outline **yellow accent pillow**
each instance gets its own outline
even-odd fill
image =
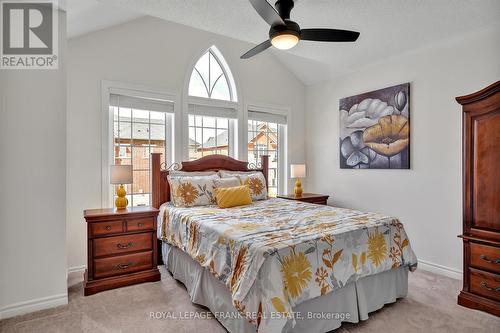
[[[252,199],[250,194],[250,190],[248,185],[244,185],[242,186],[231,187],[225,188],[217,188],[215,189],[217,205],[221,208],[228,208],[237,206],[248,205],[252,203]]]

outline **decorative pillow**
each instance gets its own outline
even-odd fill
[[[215,188],[214,179],[220,178],[216,174],[211,176],[196,176],[192,177],[188,176],[177,176],[169,177],[168,179],[170,187],[172,202],[176,207],[187,207],[208,205],[216,203],[214,190]]]
[[[240,182],[239,178],[235,176],[236,177],[222,178],[214,179],[213,181],[216,188],[225,188],[234,187],[242,185]]]
[[[243,185],[248,184],[249,186],[252,198],[253,201],[259,200],[268,199],[267,193],[268,195],[265,178],[262,172],[256,171],[244,172],[240,172],[220,170],[219,173],[223,179],[237,176],[240,180],[240,184]]]
[[[252,203],[252,199],[250,195],[250,190],[248,185],[243,185],[241,186],[232,187],[224,188],[216,188],[215,190],[217,203],[220,208],[227,208],[245,205],[248,205]]]

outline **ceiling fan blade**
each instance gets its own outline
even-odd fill
[[[249,0],[251,4],[253,7],[262,18],[270,25],[272,25],[276,23],[283,24],[284,26],[285,23],[281,17],[279,15],[275,8],[265,0]]]
[[[272,46],[271,41],[269,40],[267,40],[265,41],[251,49],[240,57],[242,59],[247,59],[256,55],[264,51],[268,48]]]
[[[314,29],[301,29],[301,40],[317,41],[326,42],[352,42],[356,41],[360,34],[359,32],[345,30],[331,29],[324,29],[320,28]]]

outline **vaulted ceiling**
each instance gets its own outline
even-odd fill
[[[362,32],[356,43],[322,43],[302,41],[293,49],[286,51],[271,50],[276,57],[305,83],[310,84],[347,73],[365,65],[415,49],[435,44],[454,37],[458,38],[467,33],[489,27],[497,27],[500,16],[500,1],[496,0],[296,0],[291,19],[299,23],[302,28],[323,27],[346,29]],[[82,10],[76,11],[72,22],[71,3],[81,3],[77,0],[68,0],[68,25],[70,37],[91,30],[91,24],[98,25],[110,14],[113,24],[143,15],[149,15],[256,44],[264,41],[267,37],[269,27],[258,15],[247,0],[114,0],[84,1],[88,4],[93,3],[94,19],[83,20]]]

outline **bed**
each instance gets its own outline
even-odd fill
[[[170,190],[167,178],[169,171],[160,165],[160,154],[152,154],[152,202],[160,211],[158,225],[159,259],[173,276],[185,285],[193,302],[208,307],[229,332],[326,332],[338,328],[343,321],[355,323],[368,318],[368,314],[407,295],[408,272],[415,269],[417,262],[402,224],[396,219],[385,215],[274,198],[256,201],[250,205],[221,209],[214,205],[191,207],[176,207],[170,203]],[[249,166],[247,162],[238,161],[226,156],[211,155],[173,167],[185,171],[245,171],[256,170],[262,173],[267,182],[268,158],[264,155],[259,166]]]

